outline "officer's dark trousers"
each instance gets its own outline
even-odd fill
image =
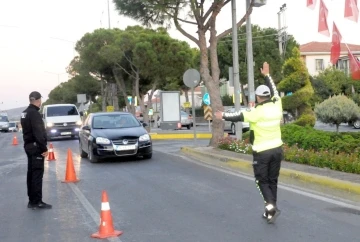
[[[276,207],[277,197],[277,189],[278,179],[281,163],[283,156],[283,152],[282,147],[280,147],[260,152],[253,152],[253,166],[256,184],[260,192],[263,197],[265,204],[272,204]]]
[[[44,158],[38,150],[36,146],[29,145],[31,146],[29,147],[25,147],[25,149],[28,159],[27,183],[27,190],[29,199],[29,203],[36,204],[42,201],[42,188],[44,169]]]

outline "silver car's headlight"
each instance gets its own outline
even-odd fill
[[[149,141],[150,139],[150,138],[149,134],[145,134],[139,137],[139,141]]]
[[[99,144],[110,144],[111,143],[109,139],[101,137],[97,137],[96,139],[96,143]]]

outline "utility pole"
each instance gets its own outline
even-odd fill
[[[249,102],[249,106],[254,107],[255,105],[255,98],[254,77],[254,66],[253,55],[252,36],[252,32],[251,19],[250,14],[247,18],[246,23],[246,40],[247,60],[247,64],[248,84]],[[246,11],[250,6],[250,1],[252,0],[246,0]]]
[[[276,14],[278,14],[278,36],[279,52],[281,57],[283,57],[284,53],[284,44],[286,40],[285,40],[283,35],[283,31],[286,27],[286,26],[282,26],[282,20],[281,18],[283,13],[285,12],[286,8],[286,4],[284,4],[280,7],[280,11]],[[283,24],[285,25],[285,23]]]
[[[236,0],[232,0],[232,41],[233,63],[233,74],[234,88],[235,110],[236,112],[240,111],[240,81],[239,70],[238,49],[238,32],[236,14]],[[241,141],[242,137],[242,126],[241,122],[236,122],[235,125],[236,135],[236,139]]]
[[[110,29],[111,28],[110,21],[110,5],[109,0],[107,0],[108,8],[108,28]]]

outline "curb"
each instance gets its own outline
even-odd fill
[[[360,184],[350,182],[341,180],[319,175],[304,172],[285,168],[281,168],[280,172],[280,176],[286,177],[292,179],[300,181],[312,183],[326,187],[347,192],[350,193],[360,195]],[[237,168],[242,171],[253,175],[252,163],[244,160],[226,156],[203,152],[189,147],[181,147],[181,152],[188,154],[198,159],[203,162],[204,157],[211,158],[216,161],[220,161],[222,163],[219,165],[224,165],[230,168]]]

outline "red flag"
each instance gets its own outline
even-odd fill
[[[307,7],[311,9],[314,9],[316,5],[317,0],[307,0]]]
[[[318,32],[324,35],[329,37],[330,35],[330,34],[327,22],[328,12],[328,10],[326,6],[323,1],[324,0],[320,0],[319,18],[318,28]]]
[[[348,47],[348,53],[350,68],[351,73],[352,77],[352,79],[356,80],[360,80],[360,62],[350,51]]]
[[[344,17],[355,22],[358,22],[359,12],[359,10],[357,4],[357,0],[345,0],[345,8]]]
[[[335,65],[340,56],[341,49],[341,45],[342,37],[334,21],[333,26],[332,39],[331,56],[331,62],[334,66]]]

